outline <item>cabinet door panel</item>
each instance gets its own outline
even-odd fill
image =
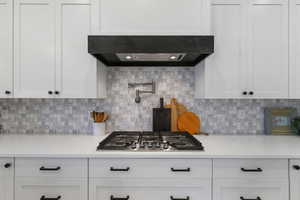
[[[243,19],[245,18],[243,1],[219,1],[212,1],[212,16],[211,23],[213,35],[215,35],[215,53],[210,56],[206,61],[206,85],[207,85],[205,93],[207,98],[234,98],[241,97],[245,78],[245,68],[243,46],[245,25]]]
[[[272,0],[268,1],[264,0],[254,0],[251,1],[249,17],[249,43],[250,49],[249,56],[249,89],[254,92],[254,98],[288,98],[288,52],[288,0]]]
[[[58,33],[57,38],[59,38],[57,42],[58,49],[57,62],[57,83],[56,88],[60,93],[59,97],[68,98],[95,98],[97,93],[96,82],[97,71],[96,67],[96,59],[89,54],[87,48],[87,38],[91,30],[91,5],[89,0],[81,0],[71,1],[61,0],[57,9],[60,12],[57,14],[58,18],[57,24],[61,24],[58,27]]]
[[[300,166],[300,160],[290,160],[290,199],[292,200],[296,200],[300,199],[300,170],[295,169],[295,166]]]
[[[87,200],[88,195],[87,194],[87,181],[85,180],[74,179],[72,180],[49,179],[37,178],[16,178],[15,189],[15,200],[34,200],[44,199],[41,197],[48,198],[56,198],[61,197],[58,199],[65,200]]]
[[[13,55],[12,57],[13,51],[13,8],[12,1],[10,0],[0,0],[0,24],[1,28],[0,35],[0,86],[0,98],[7,98],[12,96],[13,84]],[[5,91],[8,91],[12,93],[10,94],[6,94]]]
[[[24,97],[35,98],[50,97],[47,92],[55,88],[55,26],[54,5],[54,1],[50,0],[15,0],[15,47],[14,51],[15,59],[15,93],[17,97]]]
[[[209,34],[208,29],[208,13],[209,7],[208,0],[185,0],[184,2],[180,0],[132,0],[128,1],[120,0],[101,0],[98,10],[99,16],[98,29],[101,34],[157,34],[165,34],[169,35],[180,34]]]
[[[14,186],[14,174],[13,159],[9,158],[0,158],[0,199],[3,200],[13,200]],[[5,163],[6,164],[9,163],[11,164],[11,167],[7,168],[4,167]]]
[[[152,199],[161,200],[170,200],[171,196],[176,199],[186,199],[188,198],[192,200],[211,200],[211,183],[210,179],[177,179],[177,181],[171,181],[167,179],[163,180],[145,179],[141,180],[133,179],[122,180],[116,179],[90,179],[89,185],[90,195],[89,195],[91,200],[109,200],[112,196],[116,198],[123,198],[129,196],[129,200],[154,200]]]
[[[214,196],[213,194],[215,200],[239,200],[243,198],[246,199],[255,199],[259,200],[258,197],[262,200],[286,200],[289,198],[288,191],[288,179],[269,179],[265,180],[255,179],[250,180],[242,179],[216,179],[213,184],[214,192]]]
[[[300,70],[300,23],[299,25],[300,17],[300,0],[290,0],[290,44],[289,42],[290,48],[290,98],[299,99],[300,97],[300,76],[299,78]]]

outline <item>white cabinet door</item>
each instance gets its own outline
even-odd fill
[[[211,0],[211,23],[212,33],[215,37],[215,52],[205,60],[205,98],[238,98],[243,97],[242,92],[245,87],[245,54],[244,50],[245,32],[245,6],[246,4],[244,0]]]
[[[92,31],[92,17],[91,10],[92,8],[90,0],[58,0],[56,11],[57,11],[57,53],[57,60],[56,81],[57,79],[56,90],[60,93],[57,96],[64,98],[97,98],[97,68],[96,59],[88,53],[87,37]]]
[[[198,65],[196,72],[196,96],[208,98],[288,98],[289,94],[289,73],[288,46],[288,0],[211,0],[212,12],[212,18],[211,22],[212,30],[215,36],[215,53],[206,59],[205,65]]]
[[[1,29],[0,34],[0,86],[0,98],[7,98],[12,97],[13,91],[13,5],[12,0],[0,0],[0,25]]]
[[[300,160],[290,160],[290,200],[296,200],[300,199]]]
[[[288,0],[250,0],[249,11],[249,24],[248,28],[249,48],[248,58],[249,62],[249,91],[255,93],[251,95],[255,98],[288,98],[288,90],[289,86],[288,81],[289,64],[288,59],[288,6]]]
[[[13,159],[9,158],[0,158],[0,199],[3,200],[13,200],[14,188],[14,174]]]
[[[55,5],[55,1],[51,0],[15,0],[14,3],[14,57],[14,65],[15,73],[14,71],[15,97],[38,98],[52,97],[53,95],[48,94],[48,91],[53,91],[55,87],[55,18],[54,13]]]
[[[133,34],[154,35],[158,34],[167,35],[174,35],[209,34],[209,0],[184,0],[186,1],[178,0],[94,0],[98,4],[95,8],[96,12],[98,15],[98,20],[97,24],[98,26],[96,34]]]
[[[15,183],[15,200],[49,200],[47,199],[56,200],[88,200],[87,189],[87,180],[73,180],[41,178],[16,178]]]
[[[202,179],[180,179],[176,181],[166,179],[162,180],[146,179],[139,180],[135,179],[129,179],[125,180],[119,179],[90,179],[89,186],[90,193],[89,194],[90,200],[112,200],[120,198],[127,200],[182,200],[211,200],[211,179],[204,180]]]
[[[250,180],[240,179],[217,179],[212,182],[214,182],[213,186],[214,190],[214,200],[249,200],[247,199],[256,200],[288,200],[289,198],[288,179],[275,179],[269,178],[271,179],[254,179]]]
[[[299,99],[300,97],[300,76],[299,78],[300,70],[300,23],[299,25],[300,17],[300,0],[290,0],[290,44],[289,42],[290,48],[290,98],[292,98]]]

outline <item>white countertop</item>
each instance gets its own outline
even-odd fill
[[[96,151],[97,144],[102,138],[98,138],[94,136],[60,136],[40,135],[36,136],[16,135],[0,135],[0,157],[49,157],[92,158],[96,157],[103,158],[131,158],[129,157],[136,158],[300,158],[300,136],[196,136],[196,138],[200,140],[205,147],[205,151],[183,152],[137,152],[115,151]]]

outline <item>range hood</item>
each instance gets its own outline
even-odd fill
[[[194,66],[209,55],[214,52],[214,36],[106,36],[100,35],[102,36],[88,36],[88,52],[93,55],[99,60],[108,66]]]

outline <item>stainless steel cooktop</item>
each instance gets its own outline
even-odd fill
[[[196,138],[189,134],[185,132],[171,133],[173,132],[137,132],[133,131],[131,132],[114,132],[112,133],[98,145],[97,150],[114,150],[137,151],[203,151],[204,149],[201,142],[199,142]]]

